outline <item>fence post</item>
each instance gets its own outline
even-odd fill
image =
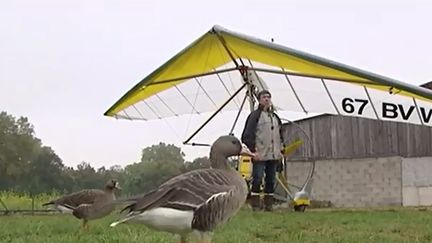
[[[32,193],[32,215],[34,215],[34,196]]]
[[[9,212],[9,211],[6,205],[0,197],[0,202],[5,209],[6,210],[5,214],[6,216]]]

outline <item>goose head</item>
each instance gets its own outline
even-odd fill
[[[111,192],[115,190],[121,190],[121,186],[120,188],[119,183],[117,180],[113,179],[109,180],[105,185],[105,190],[107,191],[111,191]]]
[[[241,143],[239,139],[234,136],[230,135],[226,135],[220,137],[212,144],[210,152],[210,159],[212,168],[218,168],[225,169],[230,168],[227,161],[228,157],[241,155],[248,156],[255,156],[246,146]]]

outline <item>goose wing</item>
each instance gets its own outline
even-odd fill
[[[64,206],[71,209],[75,209],[77,207],[82,204],[93,204],[97,199],[105,194],[104,191],[96,189],[87,189],[66,195],[50,202],[50,203]]]
[[[235,188],[228,176],[219,170],[206,169],[189,172],[173,178],[160,186],[160,187],[140,197],[130,200],[132,203],[125,207],[122,211],[127,210],[131,212],[141,213],[152,208],[165,207],[183,210],[195,210],[207,203],[214,201],[214,199],[232,195],[232,192]]]

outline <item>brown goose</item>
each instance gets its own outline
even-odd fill
[[[121,211],[128,210],[128,214],[122,219],[111,224],[111,228],[123,222],[132,222],[141,223],[152,229],[174,233],[180,235],[182,243],[185,242],[190,233],[195,232],[199,233],[202,242],[210,242],[211,234],[215,227],[228,221],[244,204],[248,193],[248,189],[245,181],[238,172],[233,169],[228,165],[227,158],[238,154],[254,156],[235,136],[221,136],[213,144],[210,152],[211,168],[192,171],[177,176],[169,180],[157,188],[144,195],[129,199],[130,204]]]
[[[111,213],[115,208],[115,196],[114,192],[116,189],[120,190],[119,183],[115,180],[109,180],[106,184],[104,190],[96,189],[86,189],[73,193],[64,196],[41,205],[43,206],[52,205],[59,210],[64,213],[72,213],[76,218],[84,220],[82,225],[84,229],[88,229],[88,221],[104,217]]]

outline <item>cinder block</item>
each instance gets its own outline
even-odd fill
[[[402,182],[404,187],[411,186],[423,187],[427,187],[432,186],[432,177],[430,176],[432,172],[432,157],[420,157],[418,158],[403,158],[402,163],[402,168],[403,168],[402,172],[403,178]]]
[[[403,187],[403,206],[418,206],[420,202],[419,199],[419,195],[417,187],[411,186],[413,187]]]
[[[317,200],[330,200],[335,207],[357,207],[395,205],[401,205],[402,201],[401,190],[402,178],[401,167],[402,159],[399,157],[390,157],[386,158],[347,159],[343,160],[328,160],[316,161],[315,178],[313,188],[313,197]],[[310,167],[310,163],[304,162],[302,163],[294,162],[288,164],[288,172],[291,183],[299,182],[303,183],[306,175]]]
[[[420,187],[418,188],[419,200],[419,204],[423,206],[430,205],[432,205],[432,187]]]

